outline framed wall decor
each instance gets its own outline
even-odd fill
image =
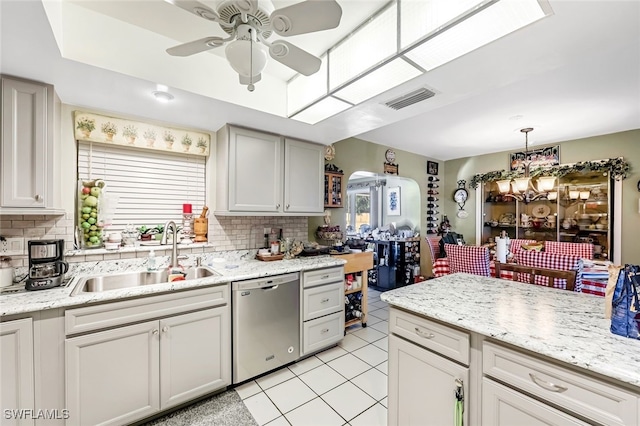
[[[530,161],[530,169],[533,169],[542,167],[555,166],[560,164],[559,154],[560,146],[554,146],[527,151],[529,153],[521,152],[514,152],[509,154],[510,170],[524,172],[524,161],[526,160]]]
[[[386,204],[386,216],[401,216],[401,206],[400,187],[387,187]]]
[[[427,174],[432,175],[438,175],[438,163],[436,162],[431,161],[427,161]]]

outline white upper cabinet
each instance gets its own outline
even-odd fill
[[[0,174],[0,208],[33,208],[42,209],[52,207],[53,201],[53,87],[39,83],[9,78],[2,76],[1,144],[2,170]]]
[[[323,213],[322,195],[323,163],[323,146],[301,141],[285,139],[281,136],[227,125],[218,132],[216,173],[217,177],[216,205],[215,213],[221,215],[319,215]]]
[[[323,202],[324,156],[324,149],[323,145],[313,144],[291,139],[285,139],[284,184],[284,212],[289,213],[307,212],[322,213],[324,208]]]

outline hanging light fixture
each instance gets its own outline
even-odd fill
[[[500,192],[503,196],[513,198],[526,204],[537,199],[544,198],[552,200],[557,198],[557,193],[550,192],[555,188],[555,177],[551,176],[538,177],[537,187],[532,183],[530,175],[530,168],[531,162],[528,151],[528,133],[534,130],[531,128],[524,128],[519,131],[525,134],[525,156],[523,161],[524,169],[524,176],[510,180],[501,180],[496,182]]]

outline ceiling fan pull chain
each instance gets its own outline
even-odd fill
[[[252,33],[253,29],[249,29],[250,41],[250,71],[249,84],[247,87],[248,91],[253,92],[255,88],[253,84],[253,38]]]

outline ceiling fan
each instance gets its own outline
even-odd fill
[[[214,36],[207,37],[166,49],[171,56],[187,56],[219,47],[228,42],[225,52],[227,59],[232,67],[239,75],[240,84],[246,85],[249,91],[254,91],[254,84],[260,80],[267,61],[267,51],[273,59],[304,75],[311,75],[318,71],[321,65],[319,58],[284,40],[266,41],[274,33],[285,37],[336,28],[340,23],[342,12],[340,5],[334,0],[308,0],[275,10],[271,0],[222,0],[215,10],[197,1],[187,0],[164,0],[200,17],[217,23],[229,36],[225,38]]]

